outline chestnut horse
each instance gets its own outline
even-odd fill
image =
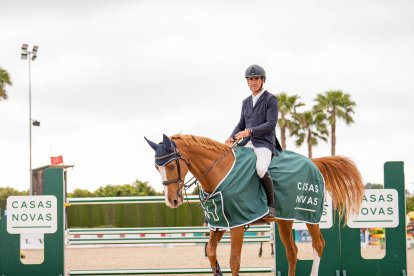
[[[156,152],[155,157],[156,168],[162,176],[166,205],[172,208],[176,208],[183,203],[183,191],[185,177],[189,170],[199,182],[206,193],[212,193],[220,181],[225,178],[234,163],[235,159],[231,148],[226,145],[207,138],[190,135],[175,135],[170,138],[164,135],[163,142],[159,144],[150,141],[145,138],[150,145]],[[324,177],[326,190],[331,194],[334,210],[338,211],[341,218],[347,219],[348,215],[358,211],[363,198],[364,190],[361,175],[353,162],[345,157],[334,156],[311,159]],[[293,220],[284,220],[275,218],[278,227],[281,240],[285,248],[289,267],[288,276],[295,276],[298,249],[295,244],[292,234]],[[241,256],[244,234],[244,226],[230,228],[231,243],[230,266],[233,275],[238,275],[240,268]],[[311,275],[317,275],[320,261],[325,244],[318,224],[306,223],[312,239],[314,257]],[[210,230],[210,236],[207,248],[207,254],[214,275],[222,275],[216,252],[218,244],[225,231],[216,231]]]

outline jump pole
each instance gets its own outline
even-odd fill
[[[140,203],[138,204],[153,203],[164,203],[165,201],[164,196],[133,196],[131,197],[96,197],[74,198],[67,198],[67,202],[70,205],[82,205],[103,204],[135,204]],[[199,197],[196,195],[190,195],[185,198],[185,202],[195,203],[199,203]]]
[[[191,226],[187,227],[147,227],[125,228],[72,228],[68,229],[68,235],[94,235],[101,234],[105,235],[128,234],[158,234],[191,233],[207,234],[211,231],[207,227],[201,226]],[[268,232],[272,230],[272,227],[269,225],[255,225],[248,228],[245,232]]]
[[[105,270],[71,270],[69,275],[84,276],[88,276],[95,275],[93,276],[106,275],[149,275],[172,274],[212,274],[211,269],[207,268],[181,268],[179,269],[127,269]],[[239,273],[269,273],[273,272],[273,268],[261,267],[251,267],[249,268],[240,268]],[[228,268],[222,268],[222,273],[231,273],[231,270]]]

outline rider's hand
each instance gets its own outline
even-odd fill
[[[235,141],[232,137],[229,137],[225,142],[226,145],[230,147]]]
[[[245,138],[250,136],[250,132],[246,129],[246,130],[241,131],[236,134],[235,136],[236,140],[241,140],[239,139]]]

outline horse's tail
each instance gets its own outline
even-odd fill
[[[329,191],[332,197],[332,201],[334,210],[338,211],[340,219],[345,218],[345,222],[346,222],[350,214],[358,212],[362,202],[364,194],[364,187],[362,177],[355,163],[348,158],[341,156],[335,156],[331,157],[324,157],[311,159],[320,171],[324,177],[326,190]]]

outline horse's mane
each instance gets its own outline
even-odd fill
[[[186,135],[176,134],[171,137],[172,140],[178,140],[182,141],[185,145],[192,146],[200,146],[206,149],[220,151],[225,151],[229,149],[229,147],[224,144],[205,137],[190,135]]]

